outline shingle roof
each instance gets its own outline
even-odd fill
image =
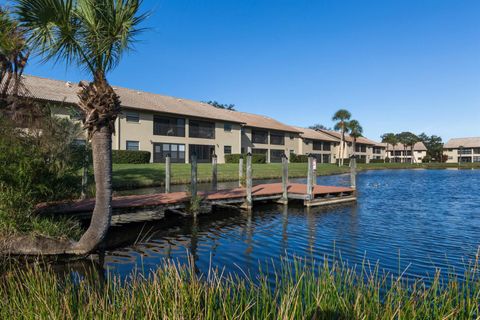
[[[292,127],[266,116],[247,113],[216,108],[206,103],[186,99],[167,96],[136,90],[116,86],[112,86],[120,97],[121,102],[123,107],[135,109],[174,114],[194,117],[219,120],[244,124],[248,126],[282,131],[291,132],[299,132]],[[78,102],[77,93],[79,89],[78,84],[63,81],[44,78],[33,76],[24,76],[24,84],[33,97],[47,101],[58,102],[64,102],[74,104]]]
[[[375,145],[379,144],[378,143],[372,140],[368,139],[364,137],[359,137],[356,142],[360,144]],[[332,136],[336,138],[341,139],[341,133],[336,131],[331,130],[327,130],[321,129],[320,131],[328,135]],[[346,134],[345,136],[345,140],[348,142],[353,142],[353,138],[350,135]]]
[[[464,138],[454,138],[450,139],[446,144],[445,142],[444,148],[458,148],[461,146],[465,148],[476,148],[480,147],[480,137],[468,137]]]
[[[297,127],[293,127],[298,130],[302,132],[300,135],[302,138],[316,140],[329,141],[336,142],[340,141],[340,140],[324,133],[313,129]]]
[[[388,150],[391,151],[403,151],[404,149],[404,145],[401,143],[397,143],[392,149],[392,145],[389,144],[388,146]],[[427,151],[427,149],[423,142],[417,142],[414,146],[414,151]],[[387,147],[387,145],[386,143],[382,143],[380,144],[386,147]],[[407,150],[410,150],[410,146],[406,146]]]

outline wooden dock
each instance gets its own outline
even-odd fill
[[[307,184],[289,183],[287,187],[287,199],[283,199],[284,195],[282,183],[272,183],[270,184],[261,184],[252,187],[252,203],[264,202],[268,201],[275,202],[279,201],[283,203],[290,201],[300,201],[306,206],[316,206],[333,204],[356,201],[355,189],[346,187],[326,186],[315,185],[312,189],[311,198],[307,193]],[[130,210],[131,211],[142,209],[171,210],[181,210],[187,208],[191,200],[190,195],[186,192],[174,192],[170,193],[166,193],[139,195],[121,196],[112,198],[112,209],[117,212]],[[204,205],[236,205],[241,207],[246,202],[247,192],[246,188],[240,187],[236,188],[209,192],[198,192],[199,201]],[[87,199],[78,201],[50,204],[41,204],[37,206],[37,211],[41,213],[60,214],[73,214],[92,213],[95,203],[95,199]]]

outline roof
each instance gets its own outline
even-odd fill
[[[373,145],[377,145],[378,143],[372,140],[368,139],[364,137],[360,137],[356,139],[356,143],[361,144]],[[320,131],[326,134],[334,137],[338,139],[341,139],[341,133],[336,131],[330,130],[321,129],[318,131]],[[345,140],[348,142],[353,142],[353,139],[350,135],[346,134],[345,135]]]
[[[444,148],[459,148],[460,146],[464,148],[475,148],[480,147],[480,137],[468,137],[464,138],[454,138],[450,139],[446,144],[445,142]]]
[[[302,138],[316,140],[329,141],[333,142],[337,142],[340,140],[322,132],[313,129],[297,127],[293,127],[297,130],[302,132],[300,135]]]
[[[400,143],[397,143],[392,150],[392,146],[390,143],[388,146],[388,150],[391,151],[403,151],[405,148],[404,144]],[[423,142],[417,142],[414,146],[413,150],[416,151],[427,151],[427,149]],[[385,143],[381,143],[382,146],[383,144],[386,148],[387,144]],[[409,151],[411,147],[410,146],[406,146],[406,147]]]
[[[112,86],[116,92],[120,97],[122,107],[181,115],[202,118],[219,120],[244,124],[247,126],[291,132],[299,132],[296,129],[266,116],[258,115],[235,111],[217,108],[205,103],[182,98],[178,98],[136,90],[116,86]],[[24,76],[24,82],[25,86],[34,98],[55,102],[64,102],[72,104],[77,104],[79,87],[74,83],[38,77],[37,76]]]

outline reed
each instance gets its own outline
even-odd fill
[[[294,259],[276,266],[273,279],[267,277],[267,272],[261,272],[254,278],[235,275],[226,275],[220,270],[212,270],[202,275],[197,275],[192,266],[167,261],[157,270],[146,275],[137,272],[125,279],[110,274],[103,278],[96,273],[74,277],[55,273],[52,269],[35,265],[4,272],[0,287],[0,318],[5,319],[163,319],[472,319],[479,318],[480,285],[477,262],[473,263],[461,279],[453,275],[447,278],[437,275],[428,281],[422,280],[411,281],[403,276],[395,277],[364,265],[358,268],[350,268],[340,262],[329,263],[327,259],[318,265]]]

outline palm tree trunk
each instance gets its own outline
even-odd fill
[[[74,253],[87,253],[95,250],[104,239],[110,226],[112,213],[111,201],[112,197],[112,183],[111,179],[112,175],[112,133],[109,128],[105,126],[93,134],[91,143],[92,147],[93,163],[96,191],[95,206],[89,227],[78,242],[73,247]]]

